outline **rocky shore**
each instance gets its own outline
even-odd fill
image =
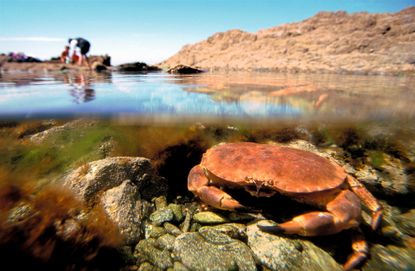
[[[248,203],[260,208],[262,212],[233,212],[221,211],[204,205],[186,190],[186,168],[197,162],[201,154],[209,145],[200,139],[202,133],[206,139],[209,134],[235,140],[240,132],[236,129],[195,126],[191,128],[192,136],[157,152],[158,161],[136,156],[112,156],[112,151],[121,143],[107,137],[96,151],[103,158],[82,164],[55,178],[54,186],[69,191],[81,205],[68,204],[69,196],[49,198],[48,204],[44,206],[45,196],[39,200],[17,200],[7,212],[9,225],[24,225],[45,208],[50,212],[60,209],[61,215],[49,215],[51,221],[46,229],[55,233],[57,239],[70,244],[83,243],[89,250],[92,243],[100,262],[102,249],[112,246],[115,250],[103,258],[120,261],[120,266],[109,268],[105,270],[222,270],[304,270],[304,265],[310,270],[342,270],[341,265],[350,253],[351,232],[347,231],[331,236],[310,238],[280,234],[271,234],[260,231],[256,224],[281,222],[290,218],[296,213],[302,213],[310,207],[285,199],[244,199]],[[414,152],[410,146],[407,151],[372,134],[361,138],[353,131],[347,129],[338,139],[330,138],[318,132],[298,127],[293,130],[281,131],[265,142],[269,144],[277,144],[313,152],[341,164],[348,173],[358,178],[381,202],[384,208],[384,216],[381,228],[378,232],[371,231],[368,213],[364,212],[361,228],[370,244],[370,256],[360,270],[410,270],[415,268],[415,215],[412,198],[415,191],[413,170]],[[100,124],[95,121],[78,120],[62,124],[48,125],[41,129],[29,128],[33,132],[23,131],[19,137],[37,145],[56,143],[56,135],[63,135],[67,140],[72,130],[81,135]],[[11,194],[3,189],[0,195],[3,204],[0,211],[11,205],[4,197]],[[50,242],[43,243],[41,234],[36,244],[45,250]],[[254,141],[263,141],[261,133],[249,136]],[[119,242],[105,240],[109,236],[119,236]],[[100,225],[105,225],[106,235],[96,229]],[[90,235],[101,240],[97,247]],[[62,210],[62,204],[69,205],[69,209]],[[3,129],[14,126],[10,124]]]
[[[162,67],[170,68],[180,64],[196,67],[206,70],[215,70],[230,71],[234,70],[296,72],[329,73],[378,74],[415,74],[415,56],[412,49],[415,45],[415,6],[393,14],[346,13],[342,11],[334,12],[321,12],[310,18],[300,22],[282,25],[252,33],[239,30],[233,30],[215,34],[200,42],[185,46],[176,54],[158,65]]]

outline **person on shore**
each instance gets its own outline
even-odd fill
[[[69,53],[69,46],[65,46],[65,48],[63,52],[62,51],[60,59],[61,63],[66,63],[67,61],[67,60]]]
[[[77,65],[82,65],[84,61],[86,61],[88,65],[89,66],[90,66],[88,57],[87,56],[88,51],[89,53],[90,46],[90,42],[83,38],[77,38],[73,39],[71,37],[68,41],[69,45],[69,53],[67,58],[67,62],[72,60],[72,56],[78,52],[79,58]]]

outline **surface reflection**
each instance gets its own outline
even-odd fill
[[[66,71],[58,73],[41,75],[24,73],[2,74],[0,81],[0,116],[32,116],[44,114],[90,114],[115,116],[124,114],[162,118],[166,116],[196,118],[204,117],[215,118],[268,118],[272,119],[291,118],[312,119],[316,118],[379,119],[401,118],[412,119],[415,115],[415,98],[411,87],[415,85],[415,77],[405,77],[299,74],[254,73],[202,74],[191,76],[175,76],[162,73],[144,75],[140,74],[99,73]]]
[[[91,78],[87,76],[86,75],[86,74],[82,72],[77,72],[79,73],[65,73],[63,77],[63,79],[64,83],[69,85],[72,87],[69,91],[71,96],[74,98],[73,101],[78,104],[81,103],[89,102],[95,99],[95,91],[91,86]]]

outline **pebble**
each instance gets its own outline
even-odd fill
[[[206,212],[201,212],[197,213],[193,216],[193,220],[199,223],[204,224],[215,224],[224,223],[228,222],[228,219],[223,216],[210,211],[204,211]]]

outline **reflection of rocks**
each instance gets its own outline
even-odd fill
[[[191,74],[202,73],[203,71],[199,69],[188,66],[182,65],[178,65],[168,70],[167,72],[173,74]]]
[[[141,233],[141,226],[142,220],[146,215],[146,206],[150,204],[144,200],[167,192],[165,180],[155,175],[149,160],[143,158],[121,157],[113,157],[89,163],[75,170],[65,178],[64,185],[72,190],[76,196],[91,206],[100,201],[104,209],[109,216],[119,228],[125,239],[126,243],[132,244],[140,239]]]
[[[272,270],[296,270],[301,271],[306,269],[319,271],[320,270],[342,270],[342,267],[338,264],[333,259],[329,254],[316,246],[311,242],[299,239],[293,239],[282,236],[274,235],[260,231],[257,226],[257,224],[252,224],[247,227],[248,244],[254,253],[256,260],[261,264]]]

